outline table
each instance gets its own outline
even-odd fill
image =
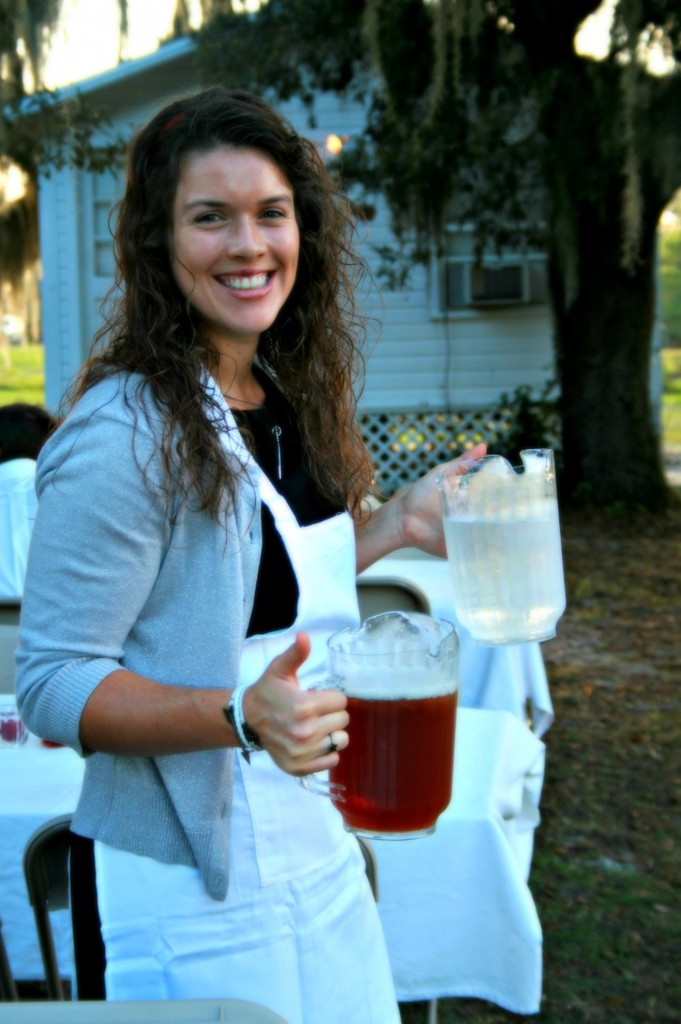
[[[374,841],[379,871],[379,906],[399,998],[405,1001],[451,996],[485,998],[515,1012],[532,1013],[538,1009],[541,990],[542,932],[527,883],[544,769],[544,744],[510,712],[463,709],[457,714],[454,795],[433,836],[404,842]],[[32,912],[27,902],[22,869],[23,848],[31,832],[47,818],[74,810],[82,780],[83,762],[71,749],[46,749],[32,736],[22,748],[0,750],[0,909],[11,966],[19,980],[43,977]],[[68,912],[53,913],[57,954],[61,966],[73,963]]]
[[[402,549],[380,560],[362,573],[360,578],[390,578],[404,579],[420,588],[428,599],[432,615],[455,623],[460,641],[460,671],[461,677],[460,706],[496,710],[507,710],[523,721],[529,717],[536,735],[540,737],[548,730],[555,717],[539,642],[506,646],[478,646],[457,620],[454,612],[451,579],[447,560],[426,555],[415,549]]]

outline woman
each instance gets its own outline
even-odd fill
[[[255,96],[212,88],[164,108],[139,134],[132,144],[116,234],[119,298],[115,313],[80,378],[69,414],[44,451],[38,473],[39,502],[23,609],[18,687],[21,712],[32,732],[73,747],[87,758],[82,795],[74,818],[73,831],[95,839],[97,894],[107,958],[108,999],[239,997],[266,1003],[290,1022],[399,1022],[385,949],[358,847],[329,801],[305,791],[297,778],[334,766],[348,743],[346,699],[336,691],[305,689],[323,678],[327,637],[357,619],[355,573],[390,551],[406,545],[444,552],[433,472],[369,517],[362,511],[373,470],[356,428],[353,392],[359,324],[352,311],[352,273],[361,266],[350,247],[350,217],[313,147]]]

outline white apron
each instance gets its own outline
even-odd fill
[[[279,1013],[290,1024],[399,1024],[400,1019],[379,919],[356,840],[343,829],[341,817],[328,799],[310,793],[294,778],[279,770],[266,752],[254,753],[248,765],[235,749],[229,892],[224,904],[207,896],[197,869],[160,863],[95,843],[98,898],[107,953],[107,999],[238,998],[257,1001]],[[357,623],[354,532],[350,515],[344,514],[301,528],[286,501],[261,473],[260,493],[283,539],[297,579],[299,595],[296,619],[290,629],[246,639],[241,665],[241,682],[254,682],[301,629],[310,635],[313,650],[298,675],[303,687],[324,677],[327,639],[335,630]]]

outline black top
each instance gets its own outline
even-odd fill
[[[343,511],[321,496],[307,468],[299,432],[292,407],[270,378],[256,367],[256,374],[265,392],[265,404],[250,410],[232,410],[235,419],[260,467],[289,505],[300,525],[305,526],[322,521]],[[283,542],[268,507],[262,503],[262,552],[257,579],[254,604],[246,636],[265,633],[290,627],[295,622],[299,594],[295,575]]]

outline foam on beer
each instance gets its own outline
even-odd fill
[[[458,689],[458,639],[453,624],[418,613],[395,612],[381,614],[367,619],[358,630],[344,629],[329,640],[330,663],[334,680],[349,697],[381,699],[415,699],[442,696]]]

